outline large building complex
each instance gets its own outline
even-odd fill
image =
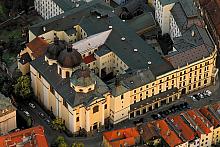
[[[10,99],[1,94],[0,95],[0,132],[1,134],[5,134],[14,129],[17,128],[16,117],[16,109],[12,104]]]
[[[29,36],[30,43],[37,37],[43,38],[49,43],[46,53],[42,56],[37,58],[30,63],[30,71],[33,90],[39,101],[49,110],[62,119],[69,130],[76,133],[82,130],[88,132],[99,129],[108,123],[116,124],[124,120],[138,116],[174,101],[178,99],[183,95],[215,83],[218,71],[216,67],[216,52],[217,48],[212,41],[206,29],[201,25],[196,23],[188,26],[181,34],[181,36],[173,38],[173,51],[167,55],[160,55],[149,45],[136,34],[135,30],[122,20],[115,14],[113,9],[103,2],[99,1],[93,1],[85,5],[81,6],[65,13],[30,27]],[[162,31],[164,26],[162,25]]]

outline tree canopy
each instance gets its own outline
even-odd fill
[[[31,96],[32,92],[31,85],[31,81],[29,76],[22,76],[18,78],[17,82],[14,87],[14,89],[15,95],[20,97],[24,99],[29,98]]]
[[[56,130],[62,131],[65,130],[65,126],[61,118],[57,118],[53,120],[52,123],[52,128]]]

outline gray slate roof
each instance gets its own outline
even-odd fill
[[[206,29],[198,27],[197,25],[193,25],[182,34],[183,36],[176,38],[174,38],[174,48],[178,51],[175,51],[167,55],[166,57],[173,66],[175,68],[184,66],[188,63],[189,64],[202,59],[203,57],[207,57],[213,52],[214,46],[214,45]],[[194,36],[191,35],[194,33]]]
[[[83,1],[77,1],[77,3],[76,2],[74,3],[75,2],[71,2],[71,0],[53,0],[64,12],[72,9],[76,7],[76,4],[77,4],[81,5],[86,3]]]
[[[89,93],[78,93],[71,87],[70,86],[70,78],[65,78],[63,79],[57,72],[57,65],[54,65],[56,64],[50,66],[46,61],[45,63],[44,57],[40,57],[35,60],[31,62],[30,61],[31,66],[35,68],[42,76],[54,89],[61,97],[63,97],[68,104],[73,107],[82,104],[86,106],[87,106],[93,101],[97,99],[104,98],[103,94],[105,94],[108,92],[108,88],[107,87],[98,77],[94,75],[94,77],[96,80],[96,90],[88,92]]]
[[[172,70],[174,68],[169,64],[149,45],[137,35],[133,29],[129,27],[126,23],[119,19],[119,17],[112,12],[112,8],[110,7],[102,1],[97,1],[95,0],[85,5],[58,16],[48,20],[40,24],[35,25],[31,27],[31,31],[35,34],[35,33],[39,34],[39,30],[42,34],[42,27],[44,26],[50,30],[59,28],[64,30],[78,24],[86,31],[88,36],[108,30],[109,30],[109,25],[113,27],[112,31],[105,43],[105,46],[115,53],[129,68],[134,69],[141,69],[148,68],[148,61],[152,61],[151,62],[150,68],[155,75],[160,75],[167,72]],[[99,19],[98,20],[97,15],[103,15],[104,17]],[[126,37],[125,41],[120,40],[122,37]],[[137,52],[134,52],[134,48],[138,50]]]
[[[194,18],[199,16],[198,15],[197,9],[194,5],[192,0],[180,0],[180,1],[175,3],[175,4],[171,10],[171,12],[178,26],[181,30],[182,32],[182,29],[186,28],[187,25],[189,20],[187,19],[190,19],[194,17]]]

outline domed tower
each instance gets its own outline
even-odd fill
[[[73,87],[76,92],[85,93],[87,93],[94,90],[95,89],[96,81],[95,77],[94,77],[89,69],[85,64],[81,64],[81,68],[75,71],[72,76],[70,82],[71,80],[71,87]]]
[[[54,43],[49,45],[47,51],[45,55],[45,62],[46,60],[49,64],[50,65],[51,65],[57,62],[57,59],[61,51],[64,50],[64,45],[62,45],[59,41],[59,39],[56,35],[54,38]]]
[[[81,54],[76,50],[74,49],[72,49],[72,45],[68,45],[66,49],[60,52],[60,53],[57,60],[58,64],[58,74],[60,74],[63,78],[68,77],[70,77],[73,70],[79,66],[82,62],[83,61],[82,58]],[[64,74],[65,73],[67,74]]]

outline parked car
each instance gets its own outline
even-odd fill
[[[205,90],[203,93],[204,95],[210,97],[212,93],[210,90]]]
[[[155,120],[159,119],[157,118],[159,117],[155,114],[152,114],[151,117]]]
[[[38,113],[41,118],[44,119],[45,117],[45,115],[41,112]]]
[[[25,115],[29,117],[30,115],[28,111],[25,110],[23,111]]]
[[[201,93],[196,94],[198,95],[200,99],[204,99],[204,95]]]
[[[190,96],[190,97],[194,102],[197,101],[198,101],[194,96]]]
[[[32,103],[29,103],[29,106],[34,109],[37,107]]]
[[[49,126],[50,124],[50,120],[49,119],[45,119],[46,122]]]
[[[192,95],[198,100],[200,100],[200,97],[196,94]]]

